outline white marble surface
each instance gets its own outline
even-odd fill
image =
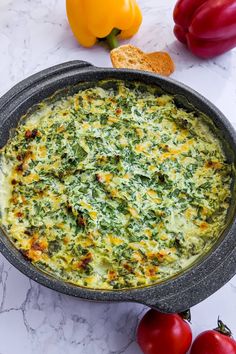
[[[141,354],[135,340],[135,330],[139,317],[148,309],[138,304],[112,304],[90,303],[57,293],[31,281],[12,266],[0,255],[0,354],[42,354],[92,354]],[[89,49],[81,48],[74,39],[67,24],[64,0],[0,0],[0,95],[6,92],[11,86],[29,75],[47,67],[65,61],[76,59],[86,60],[98,66],[111,66],[108,53],[104,48],[96,47]],[[219,107],[236,127],[236,49],[212,61],[202,61],[194,57],[176,41],[172,33],[172,12],[174,0],[139,0],[144,16],[144,21],[139,33],[130,41],[147,51],[167,49],[176,61],[176,71],[172,77],[187,84],[202,93]],[[192,309],[192,324],[194,335],[205,329],[214,327],[218,315],[226,321],[236,335],[236,276],[218,292]]]

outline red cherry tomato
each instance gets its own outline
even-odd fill
[[[144,316],[141,320],[138,327],[137,334],[137,339],[138,343],[142,350],[144,354],[186,354],[186,353],[190,347],[192,340],[192,334],[190,326],[186,321],[182,319],[180,315],[176,314],[166,314],[150,309]]]
[[[231,337],[231,333],[227,326],[224,325],[222,321],[218,320],[218,328],[215,330],[209,330],[202,333],[196,338],[192,346],[191,350],[191,354],[236,354],[236,341]]]

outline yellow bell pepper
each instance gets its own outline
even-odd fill
[[[106,40],[108,43],[110,48],[114,48],[118,46],[117,35],[122,39],[131,38],[138,30],[142,21],[142,14],[136,0],[66,0],[67,17],[72,30],[76,38],[80,44],[86,47],[91,47],[99,40]]]

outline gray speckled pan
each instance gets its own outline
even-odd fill
[[[130,301],[142,303],[165,312],[179,312],[191,307],[206,298],[226,283],[236,272],[236,242],[235,233],[236,229],[235,190],[235,181],[232,187],[232,202],[228,213],[226,229],[212,249],[192,266],[180,274],[159,284],[141,288],[129,290],[111,291],[92,290],[73,285],[57,279],[38,270],[28,261],[19,252],[12,244],[5,233],[0,228],[0,249],[2,253],[12,264],[26,275],[38,282],[57,291],[85,299],[99,301]],[[119,79],[140,81],[149,84],[156,85],[166,92],[175,95],[182,106],[198,110],[210,117],[216,127],[217,134],[222,141],[225,151],[228,160],[235,164],[236,158],[236,135],[231,125],[221,112],[211,103],[198,93],[178,82],[150,73],[132,70],[97,68],[86,62],[80,61],[73,61],[52,67],[28,78],[15,86],[0,99],[0,148],[4,146],[8,140],[10,128],[15,128],[21,116],[26,113],[29,108],[61,89],[67,89],[81,82],[95,82],[99,80],[112,78]]]

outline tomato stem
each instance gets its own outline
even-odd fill
[[[232,333],[229,327],[223,323],[224,322],[220,320],[218,316],[217,325],[218,323],[218,327],[214,329],[216,331],[220,333],[229,337],[232,337]]]
[[[187,310],[180,313],[179,314],[180,317],[185,320],[189,322],[190,324],[191,322],[191,313],[190,309]]]

